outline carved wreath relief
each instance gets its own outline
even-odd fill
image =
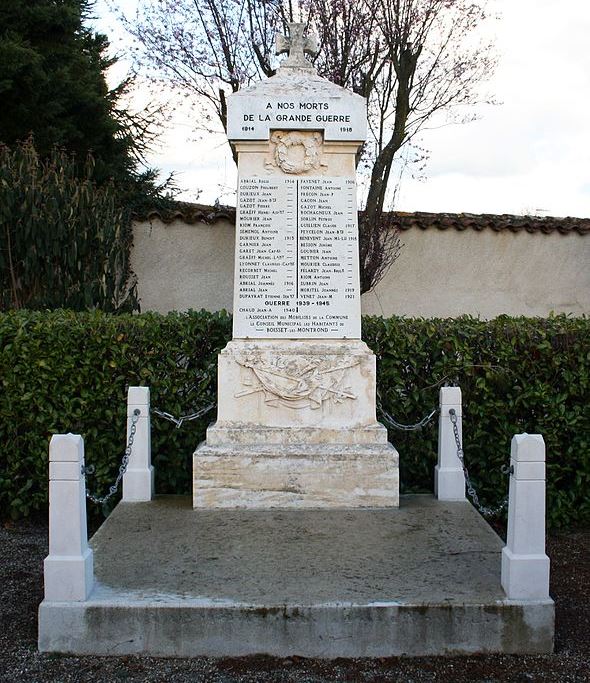
[[[310,171],[318,171],[326,164],[322,164],[322,153],[323,137],[321,133],[309,131],[274,131],[270,138],[271,147],[270,156],[266,163],[267,169],[279,168],[286,174],[301,174]]]
[[[359,360],[336,362],[328,357],[319,356],[314,358],[285,355],[264,356],[258,353],[235,358],[238,363],[244,370],[241,381],[246,388],[236,393],[236,398],[260,392],[264,394],[265,404],[276,407],[281,405],[296,409],[304,408],[319,409],[326,400],[337,405],[349,399],[353,400],[358,397],[350,391],[350,387],[345,384],[348,369],[359,364]]]

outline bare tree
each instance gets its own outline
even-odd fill
[[[235,92],[248,83],[274,74],[277,63],[274,54],[274,33],[285,30],[288,21],[305,17],[309,30],[317,34],[321,48],[315,64],[320,74],[368,99],[370,138],[362,154],[371,179],[359,225],[361,291],[369,291],[384,275],[399,252],[399,238],[385,212],[391,193],[392,169],[400,149],[414,138],[438,112],[470,111],[466,108],[480,101],[479,84],[492,74],[495,64],[491,43],[477,41],[477,29],[487,17],[484,0],[298,0],[150,0],[142,0],[135,19],[126,21],[127,28],[136,39],[136,59],[143,71],[205,101],[226,130],[227,119],[226,92]]]
[[[129,33],[135,38],[134,57],[139,70],[149,77],[155,85],[167,84],[189,96],[194,95],[206,103],[226,130],[227,124],[226,95],[256,80],[274,75],[275,71],[271,64],[274,53],[273,49],[276,31],[285,29],[285,18],[282,3],[274,0],[144,0],[139,4],[135,18],[120,16]]]

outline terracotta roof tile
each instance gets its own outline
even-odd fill
[[[508,230],[515,233],[523,230],[530,233],[539,232],[547,234],[558,232],[562,234],[575,233],[582,235],[590,234],[590,218],[521,216],[506,214],[435,213],[423,212],[390,212],[388,216],[391,226],[404,231],[414,228],[423,230],[434,228],[441,230],[452,229],[461,231],[471,229],[480,231],[488,228],[497,232]],[[213,224],[220,220],[227,220],[233,223],[236,217],[236,208],[226,206],[214,207],[199,204],[179,203],[175,209],[166,211],[154,210],[137,217],[136,220],[149,220],[158,219],[167,224],[177,220],[190,224],[199,223]]]
[[[590,234],[590,218],[521,216],[506,214],[471,214],[465,213],[453,214],[449,213],[405,212],[391,212],[390,217],[392,225],[402,230],[413,228],[425,229],[434,227],[440,230],[451,229],[461,230],[472,229],[479,231],[486,229],[490,229],[498,232],[508,230],[512,232],[526,231],[530,233],[537,232],[548,234],[554,232],[565,234],[575,232],[583,235]]]
[[[213,224],[220,220],[227,220],[235,224],[236,208],[227,206],[214,207],[207,205],[184,203],[178,203],[176,208],[169,210],[151,210],[139,215],[135,216],[135,220],[140,221],[147,221],[158,219],[167,224],[171,223],[178,220],[188,224],[194,224],[199,222],[207,224]]]

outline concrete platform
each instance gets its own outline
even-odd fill
[[[120,503],[93,538],[96,584],[87,602],[42,602],[39,612],[39,648],[43,651],[108,654],[141,653],[168,656],[235,656],[264,653],[281,656],[338,657],[451,654],[481,652],[532,653],[553,651],[554,609],[553,601],[508,601],[500,585],[501,540],[468,502],[440,502],[429,496],[402,496],[399,509],[365,510],[192,510],[190,497],[161,497],[150,503]]]

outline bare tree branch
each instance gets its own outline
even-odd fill
[[[225,130],[227,125],[226,95],[258,79],[274,75],[277,62],[274,53],[275,31],[284,30],[288,21],[305,17],[309,30],[317,34],[321,50],[315,62],[319,74],[367,98],[370,138],[363,150],[363,162],[370,170],[370,183],[359,227],[362,292],[375,286],[399,253],[399,236],[389,226],[384,212],[392,196],[392,168],[401,148],[415,138],[439,111],[450,114],[487,99],[477,90],[496,68],[491,43],[476,44],[473,37],[486,17],[485,0],[141,0],[135,19],[122,19],[136,42],[134,54],[138,69],[148,74],[155,83],[162,81],[202,98],[214,112]]]

